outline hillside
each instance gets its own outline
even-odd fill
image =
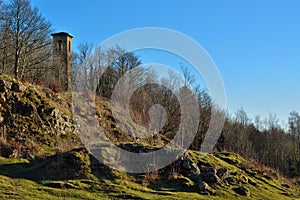
[[[72,123],[71,107],[69,94],[57,94],[48,89],[18,82],[6,76],[0,76],[0,194],[0,199],[208,199],[298,199],[300,195],[300,188],[292,180],[286,179],[273,170],[264,167],[253,161],[246,160],[236,154],[227,152],[209,154],[205,156],[200,156],[200,152],[189,150],[177,161],[169,166],[158,171],[144,174],[130,174],[111,169],[100,163],[83,147]],[[98,99],[97,104],[97,112],[101,125],[105,124],[107,134],[118,146],[131,151],[149,151],[160,147],[150,147],[143,141],[136,142],[122,133],[114,123],[109,110],[107,101]],[[160,136],[156,138],[156,142],[162,145],[168,140]]]

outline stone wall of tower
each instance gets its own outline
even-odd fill
[[[61,86],[64,91],[71,91],[72,89],[72,40],[73,36],[67,33],[63,32],[58,32],[60,33],[56,33],[52,34],[53,38],[53,66],[52,75],[55,79]]]

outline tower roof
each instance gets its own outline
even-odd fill
[[[56,32],[58,33],[53,33],[50,35],[55,36],[68,36],[72,38],[73,38],[73,35],[70,34],[66,32]]]

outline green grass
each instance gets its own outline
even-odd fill
[[[200,157],[200,152],[192,151],[188,152],[192,159],[199,163],[197,164],[214,166],[215,168],[224,167],[228,168],[232,177],[238,180],[248,179],[248,184],[241,184],[250,190],[251,197],[243,197],[236,194],[233,189],[240,185],[238,182],[233,185],[222,183],[210,187],[211,195],[203,195],[198,193],[196,185],[187,178],[181,175],[177,178],[177,183],[171,182],[165,178],[152,182],[148,180],[143,183],[138,181],[138,177],[146,177],[139,175],[134,175],[110,169],[103,166],[100,170],[100,175],[97,176],[88,168],[94,161],[90,159],[86,151],[79,149],[58,156],[53,156],[41,164],[34,164],[25,159],[16,159],[0,158],[0,199],[211,199],[215,200],[240,199],[274,199],[278,200],[299,199],[299,188],[283,178],[278,179],[274,177],[265,178],[266,175],[258,170],[252,175],[243,167],[247,161],[235,154],[224,153],[210,154]],[[64,170],[74,173],[84,174],[85,178],[73,178],[76,177],[64,172]],[[282,187],[283,182],[289,184],[291,188]],[[79,163],[79,167],[74,165],[73,161]]]

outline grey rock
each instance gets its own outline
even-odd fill
[[[217,170],[217,175],[220,179],[224,180],[229,177],[230,177],[230,174],[228,169],[226,168],[221,168]]]
[[[227,182],[231,184],[235,182],[235,179],[233,177],[229,177],[225,179]]]
[[[201,181],[201,183],[200,181],[198,185],[201,192],[206,192],[208,188],[208,184],[203,181]]]
[[[203,179],[206,183],[209,183],[214,184],[218,182],[218,176],[216,174],[216,169],[215,169],[212,167],[206,167],[202,169],[201,170],[201,175]]]
[[[248,196],[249,198],[250,194],[250,190],[248,188],[241,186],[233,189],[237,194],[238,194],[242,196]]]

